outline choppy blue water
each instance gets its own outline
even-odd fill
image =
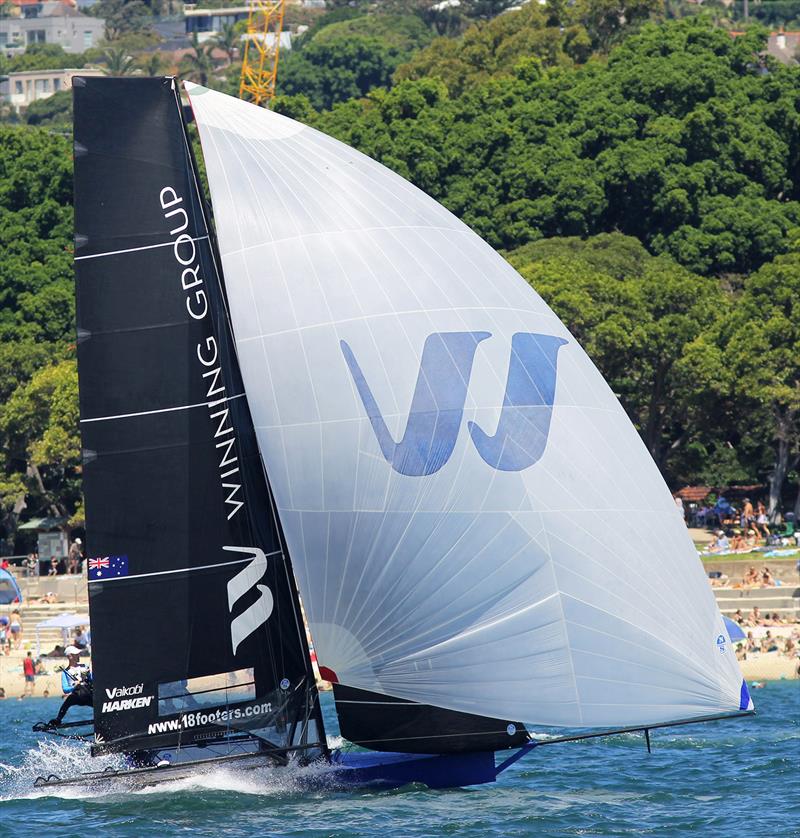
[[[389,792],[301,792],[292,779],[292,771],[235,773],[226,771],[141,791],[95,794],[82,790],[43,793],[32,790],[32,780],[40,773],[70,774],[91,769],[81,744],[45,742],[30,730],[32,722],[53,716],[58,699],[0,700],[0,835],[57,834],[63,838],[95,836],[286,836],[419,836],[456,835],[462,838],[493,836],[646,835],[684,835],[692,831],[703,835],[800,836],[800,682],[771,682],[753,693],[759,712],[758,717],[653,732],[654,754],[647,756],[642,737],[634,734],[538,749],[506,772],[495,785],[441,792],[415,787]],[[329,732],[336,727],[329,696],[324,696]]]

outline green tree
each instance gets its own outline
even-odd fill
[[[727,375],[719,375],[737,402],[743,415],[761,415],[766,418],[761,430],[773,444],[773,462],[768,476],[769,488],[769,514],[773,519],[780,510],[782,493],[789,470],[800,449],[800,299],[800,253],[792,253],[777,258],[746,278],[742,292],[728,317],[721,325],[717,334],[721,368],[727,368]]]
[[[106,74],[112,76],[123,76],[132,74],[136,68],[135,61],[133,57],[127,54],[125,48],[119,48],[109,47],[104,53],[103,57]]]
[[[72,91],[60,91],[47,98],[34,101],[26,108],[24,116],[27,124],[32,125],[55,127],[62,129],[67,133],[71,130],[73,117],[72,98]]]
[[[67,53],[59,44],[44,43],[30,44],[24,52],[11,58],[7,63],[5,72],[18,72],[28,70],[70,68],[81,68],[85,66],[85,58],[83,54]]]
[[[444,81],[452,95],[460,95],[471,86],[498,75],[512,75],[520,61],[534,57],[545,66],[572,63],[565,50],[565,33],[557,26],[549,26],[545,13],[538,3],[531,3],[519,10],[501,16],[485,24],[473,25],[460,38],[438,38],[426,48],[416,53],[409,62],[400,66],[395,75],[395,81],[424,78],[434,76]]]
[[[214,45],[225,52],[228,58],[228,63],[231,65],[239,53],[241,48],[241,32],[239,27],[235,24],[224,24],[222,28],[213,39]]]
[[[362,96],[374,88],[387,85],[401,58],[401,53],[396,47],[388,46],[378,38],[354,35],[350,37],[324,39],[320,42],[313,40],[300,50],[291,52],[281,62],[279,89],[282,95],[305,95],[316,109],[330,108],[334,103]]]
[[[509,254],[508,258],[563,321],[600,369],[637,427],[651,455],[668,476],[675,473],[672,466],[690,444],[707,439],[706,417],[697,409],[694,387],[682,360],[688,346],[714,322],[726,305],[722,291],[716,281],[693,275],[668,258],[651,256],[637,240],[614,233],[585,240],[570,238],[545,240],[527,245]]]
[[[696,274],[749,273],[787,249],[791,232],[800,222],[800,145],[797,141],[800,101],[796,96],[800,67],[772,66],[766,75],[758,70],[758,54],[764,46],[763,32],[755,30],[735,39],[703,18],[645,25],[612,51],[607,62],[590,61],[583,67],[569,68],[565,32],[547,25],[561,11],[532,4],[467,32],[459,43],[439,39],[396,72],[393,91],[370,93],[366,103],[345,103],[314,120],[316,125],[386,163],[436,197],[496,247],[512,249],[543,237],[595,234],[617,230],[640,239],[651,251],[667,254]],[[425,100],[430,76],[442,79],[450,92],[418,108],[395,107],[400,101]],[[414,137],[436,135],[438,146],[421,150]],[[540,23],[509,35],[524,14]],[[418,96],[397,82],[420,75]],[[541,52],[515,45],[542,36]]]
[[[216,64],[212,54],[216,46],[211,42],[200,43],[196,34],[192,37],[192,46],[193,52],[187,53],[182,57],[179,67],[179,71],[182,77],[206,87],[216,68]]]
[[[80,441],[78,428],[77,369],[73,359],[42,368],[34,374],[30,381],[16,388],[0,410],[0,428],[13,458],[24,462],[29,497],[33,498],[33,506],[54,515],[66,515],[74,509],[79,497],[77,472],[80,459]]]
[[[151,28],[154,21],[153,13],[149,6],[141,0],[101,0],[91,8],[94,13],[105,20],[105,36],[108,41],[114,41],[131,34],[145,34],[153,32]]]

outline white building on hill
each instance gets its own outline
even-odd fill
[[[10,73],[6,76],[0,77],[0,100],[11,105],[17,110],[26,107],[36,100],[47,98],[58,92],[71,89],[72,85],[72,78],[77,75],[103,75],[103,69],[71,69],[37,70]]]

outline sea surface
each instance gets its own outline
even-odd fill
[[[54,773],[64,776],[91,769],[85,747],[79,743],[54,741],[31,732],[31,723],[54,716],[59,699],[0,700],[0,836],[56,835],[60,838],[107,836],[303,836],[457,836],[463,838],[494,836],[631,835],[800,836],[800,681],[771,682],[752,691],[758,710],[757,717],[653,731],[653,753],[648,756],[642,736],[633,734],[538,748],[503,774],[496,784],[444,792],[413,786],[393,792],[302,791],[297,781],[300,768],[237,774],[228,770],[140,791],[73,789],[59,793],[35,791],[31,785],[37,775]],[[323,697],[330,738],[336,735],[335,716],[329,694]]]

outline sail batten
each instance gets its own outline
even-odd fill
[[[298,122],[187,84],[202,141],[236,341],[261,452],[273,481],[276,503],[296,569],[320,664],[346,689],[361,691],[364,707],[407,701],[453,713],[451,747],[469,739],[470,724],[486,732],[523,724],[611,728],[740,710],[742,677],[711,590],[669,492],[638,435],[605,381],[557,317],[512,267],[444,207],[375,161]],[[338,711],[352,737],[363,744],[409,739],[423,749],[424,716],[405,707],[407,731],[386,706],[362,725],[344,697]]]

